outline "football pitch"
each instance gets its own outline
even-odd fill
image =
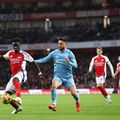
[[[23,95],[22,97],[24,105],[23,103],[24,110],[22,112],[15,115],[11,115],[10,113],[11,113],[13,109],[12,108],[10,105],[2,105],[4,104],[0,103],[0,120],[120,120],[120,96],[119,94],[115,94],[111,95],[112,100],[112,104],[108,105],[105,102],[105,100],[102,95],[98,94],[100,95],[81,95],[81,112],[76,112],[75,107],[75,103],[71,95],[59,95],[58,98],[57,110],[58,111],[54,112],[48,109],[48,105],[51,103],[50,96],[51,95]]]

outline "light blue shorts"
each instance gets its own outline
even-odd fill
[[[69,79],[65,78],[54,76],[54,78],[53,79],[58,81],[61,85],[64,85],[66,89],[68,89],[73,86],[75,86],[75,82],[74,82],[73,78],[67,78]]]

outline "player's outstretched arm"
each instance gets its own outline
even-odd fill
[[[46,81],[45,80],[45,77],[44,77],[40,68],[38,64],[34,61],[32,62],[36,68],[38,72],[39,79],[41,83],[42,89],[43,87],[43,85],[42,82],[43,84],[42,80]]]
[[[38,72],[38,75],[41,76],[42,74],[42,73],[38,64],[34,61],[32,62],[36,68]]]
[[[43,58],[36,60],[34,61],[37,63],[45,63],[51,60],[52,58],[52,54],[50,53],[49,55]]]
[[[42,73],[40,69],[38,64],[36,63],[31,55],[24,51],[21,52],[23,52],[25,61],[27,61],[33,64],[35,65],[33,66],[35,66],[37,70],[39,75],[43,74]]]

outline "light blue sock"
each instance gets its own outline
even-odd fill
[[[55,88],[51,90],[51,92],[52,104],[55,104],[56,106],[57,96],[57,92],[56,88]]]

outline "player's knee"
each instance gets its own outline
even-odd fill
[[[56,89],[58,87],[56,85],[52,85],[52,89]]]
[[[58,87],[60,85],[56,82],[53,82],[52,85],[53,90],[54,89]]]
[[[14,77],[13,79],[13,83],[14,81],[18,81],[19,83],[19,81],[18,77]]]

